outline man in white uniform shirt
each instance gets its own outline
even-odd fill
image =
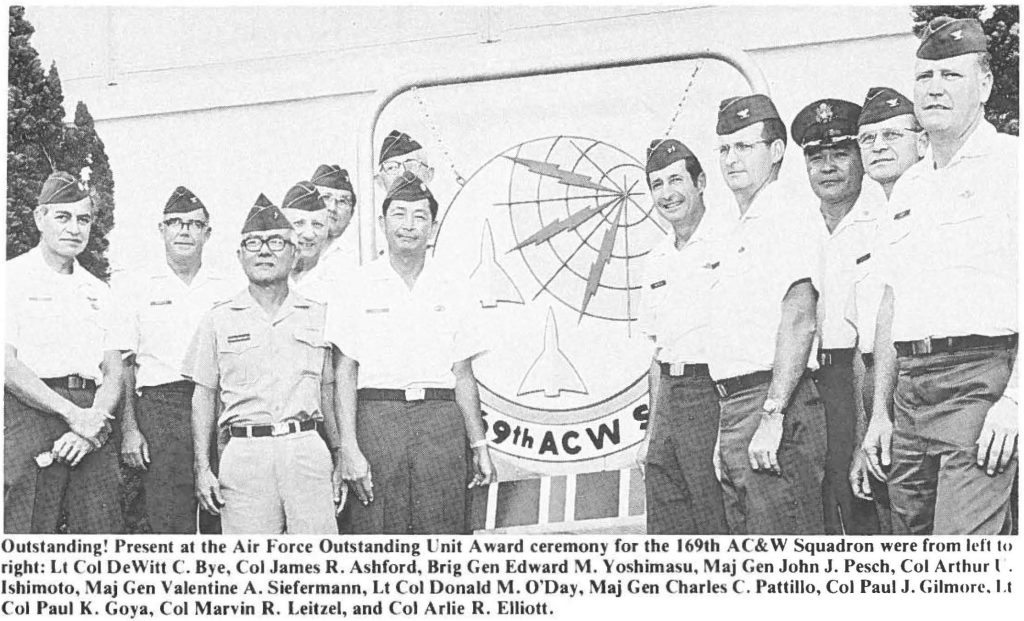
[[[1010,498],[1017,467],[1017,210],[1017,139],[998,133],[984,118],[984,105],[993,88],[986,37],[978,20],[938,17],[929,24],[916,56],[914,100],[916,116],[929,135],[930,151],[898,181],[891,196],[889,216],[880,230],[878,275],[886,284],[877,322],[874,413],[863,443],[873,475],[888,481],[895,534],[999,534],[1010,529]]]
[[[127,466],[140,469],[147,522],[154,533],[188,534],[196,532],[197,503],[192,470],[193,448],[191,421],[192,384],[180,374],[185,351],[202,316],[216,304],[229,298],[237,283],[203,265],[203,249],[212,232],[208,209],[189,189],[179,186],[167,200],[158,228],[164,243],[165,259],[159,267],[140,273],[129,272],[115,278],[113,284],[114,298],[123,319],[118,328],[125,330],[135,361],[127,366],[125,376],[125,404],[121,427],[122,432],[121,455]]]
[[[122,533],[124,528],[118,493],[119,480],[117,442],[108,438],[122,392],[123,352],[130,348],[114,329],[108,286],[77,264],[76,257],[86,249],[94,216],[91,198],[75,177],[65,172],[53,172],[43,185],[34,215],[41,239],[35,248],[7,262],[7,308],[4,409],[4,532],[9,533],[54,533],[65,510],[68,530],[73,533]]]
[[[388,243],[389,254],[358,269],[329,302],[325,337],[335,345],[335,406],[340,422],[342,473],[360,503],[352,506],[351,527],[356,534],[388,533],[403,534],[467,533],[467,486],[486,485],[495,479],[481,417],[478,389],[472,367],[473,359],[485,351],[479,316],[481,308],[466,281],[440,272],[426,257],[427,245],[436,231],[437,202],[421,180],[408,171],[394,183],[384,202],[380,223]],[[472,451],[472,476],[468,475],[467,445]]]

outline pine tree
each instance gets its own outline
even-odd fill
[[[96,218],[86,250],[78,257],[84,267],[102,279],[107,276],[108,264],[104,254],[108,244],[106,237],[113,225],[113,181],[103,144],[94,130],[92,118],[83,103],[77,105],[74,125],[65,127],[62,89],[57,66],[52,64],[48,73],[43,70],[38,54],[28,41],[35,29],[24,17],[25,7],[11,6],[9,10],[9,62],[7,200],[7,259],[12,258],[34,247],[40,239],[33,218],[39,192],[47,176],[55,170],[63,170],[80,176],[86,168],[97,206]]]
[[[956,18],[972,17],[981,20],[988,39],[988,48],[992,58],[991,65],[994,80],[992,93],[986,105],[986,117],[999,131],[1015,135],[1019,135],[1019,5],[995,5],[988,15],[983,5],[957,5],[951,6],[927,5],[912,7],[915,34],[920,36],[928,22],[937,16],[946,15]]]

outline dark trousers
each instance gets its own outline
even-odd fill
[[[125,531],[119,499],[118,437],[115,432],[101,448],[91,452],[74,468],[56,462],[44,468],[38,466],[34,457],[52,449],[54,442],[68,431],[68,425],[60,418],[29,407],[5,390],[4,397],[4,529],[7,534],[40,533],[55,533],[62,515],[66,511],[68,532],[79,534],[119,534]],[[93,404],[94,391],[90,389],[69,389],[59,388],[54,391],[82,408]]]
[[[782,436],[777,457],[781,474],[752,470],[748,454],[749,444],[760,423],[763,404],[767,396],[768,383],[749,388],[721,400],[720,447],[722,467],[722,484],[727,518],[732,534],[824,534],[821,493],[826,449],[825,417],[820,398],[812,380],[805,376],[800,381],[785,411]]]
[[[375,499],[365,507],[350,493],[350,531],[357,534],[468,534],[467,487],[470,477],[465,425],[460,409],[454,401],[424,401],[418,402],[370,401],[360,399],[357,408],[357,439],[360,448],[370,465]]]
[[[198,504],[195,495],[193,468],[193,442],[191,422],[191,401],[193,384],[184,382],[143,388],[136,410],[139,429],[147,441],[151,461],[141,475],[146,516],[153,533],[180,534],[195,534],[197,529],[196,517]]]
[[[874,503],[857,498],[853,495],[849,479],[849,473],[856,440],[856,389],[852,361],[839,360],[821,367],[815,374],[815,383],[824,406],[826,421],[827,444],[823,486],[822,490],[825,532],[831,535],[849,534],[854,535],[879,534],[879,526]]]
[[[728,534],[722,490],[713,468],[713,455],[720,417],[717,394],[711,378],[673,377],[663,374],[652,424],[656,424],[656,433],[651,439],[648,451],[645,481],[647,508],[647,533],[652,534]]]
[[[898,358],[898,377],[894,401],[893,463],[889,476],[889,490],[893,514],[893,534],[954,534],[987,535],[1007,533],[1010,527],[1010,497],[1018,466],[1016,455],[1005,472],[988,476],[985,469],[977,466],[977,440],[990,407],[1004,392],[1016,354],[1015,350],[992,348]]]

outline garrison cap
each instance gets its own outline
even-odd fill
[[[322,209],[326,209],[326,205],[323,201],[319,193],[313,183],[308,181],[300,181],[289,189],[282,202],[281,209],[296,209],[306,211],[318,211]]]
[[[171,195],[165,205],[163,212],[164,214],[179,213],[187,213],[199,209],[207,210],[205,206],[188,188],[182,186],[178,186]]]
[[[261,193],[249,213],[241,230],[241,234],[271,230],[289,229],[294,230],[291,224],[278,207],[272,204],[266,196]]]
[[[398,200],[412,202],[427,199],[432,217],[436,218],[438,207],[438,203],[426,185],[413,173],[406,171],[395,180],[383,203],[382,211],[385,215],[392,200]]]
[[[949,16],[940,16],[935,18],[926,26],[922,36],[922,40],[916,54],[918,58],[928,60],[938,60],[970,53],[987,52],[987,39],[980,21],[974,18],[956,19]]]
[[[717,135],[727,135],[759,122],[771,119],[781,119],[775,105],[768,96],[761,94],[755,94],[747,96],[739,96],[727,98],[720,102],[716,130]]]
[[[648,174],[655,171],[660,170],[677,161],[687,158],[697,159],[693,152],[677,139],[667,139],[657,139],[652,141],[647,150],[647,160],[645,171]]]
[[[382,164],[386,160],[390,158],[400,156],[420,149],[423,147],[407,134],[393,129],[384,139],[382,145],[378,164]]]
[[[855,103],[838,99],[823,99],[814,102],[803,108],[797,115],[792,124],[791,131],[794,141],[805,150],[819,148],[856,140],[859,118],[862,108]]]
[[[314,185],[339,190],[345,190],[354,192],[349,176],[348,171],[334,164],[325,164],[318,167],[310,180]]]
[[[43,185],[38,198],[38,205],[75,203],[89,197],[88,192],[83,184],[72,174],[62,171],[55,171],[48,176]]]
[[[914,106],[912,101],[894,89],[887,87],[871,87],[868,92],[858,120],[858,126],[876,123],[898,116],[909,114],[914,115]]]

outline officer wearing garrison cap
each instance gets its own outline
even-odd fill
[[[325,306],[289,288],[289,274],[297,257],[293,227],[277,207],[261,194],[242,227],[238,257],[250,285],[204,315],[186,354],[182,373],[196,384],[192,405],[196,488],[201,507],[220,516],[224,534],[257,533],[337,533],[334,505],[341,502],[340,480],[332,475],[339,460],[337,426],[331,401],[332,370],[329,347],[323,337]],[[210,445],[218,426],[231,436],[221,455],[219,476],[213,475],[208,459]]]
[[[887,87],[873,87],[868,90],[858,121],[858,142],[864,167],[868,177],[883,189],[887,201],[900,177],[923,157],[927,146],[927,136],[915,117],[913,102],[894,89]],[[857,345],[863,364],[863,374],[857,369],[865,417],[858,417],[857,442],[859,447],[872,411],[874,384],[874,356],[875,322],[884,287],[872,270],[876,262],[876,251],[858,257],[853,289],[847,304],[847,319],[857,330]],[[886,484],[870,475],[865,454],[857,449],[852,458],[850,482],[854,495],[865,500],[874,501],[882,534],[891,534],[890,506]],[[884,211],[878,211],[874,224],[875,230],[884,220]]]
[[[655,352],[650,372],[651,415],[646,439],[637,458],[645,472],[648,534],[729,534],[721,488],[714,472],[713,457],[719,422],[718,398],[708,369],[706,352],[710,291],[716,279],[717,261],[713,246],[720,228],[715,216],[708,215],[703,196],[707,178],[697,157],[680,140],[660,139],[650,142],[645,173],[657,213],[670,224],[674,232],[651,250],[646,259],[638,320],[641,331],[654,342]]]
[[[336,297],[329,299],[326,335],[335,346],[336,406],[342,438],[343,474],[360,502],[352,506],[351,525],[355,533],[467,533],[467,486],[487,485],[496,478],[485,438],[473,360],[486,350],[479,319],[481,308],[468,283],[445,273],[426,258],[428,242],[436,232],[437,203],[423,181],[407,170],[394,182],[384,201],[379,222],[388,243],[388,254],[359,268]],[[466,448],[472,449],[472,466]]]
[[[777,179],[786,144],[786,128],[771,100],[762,94],[726,99],[720,104],[717,127],[720,170],[738,205],[739,219],[724,240],[719,254],[718,281],[712,291],[711,329],[707,347],[709,367],[720,398],[720,467],[727,515],[732,533],[793,533],[814,534],[823,532],[821,493],[826,440],[824,414],[816,387],[807,372],[817,365],[811,353],[815,337],[817,295],[821,287],[821,250],[820,217],[804,184],[785,183]]]
[[[55,533],[64,512],[71,533],[121,533],[124,529],[118,494],[117,441],[108,441],[122,392],[123,352],[130,349],[114,326],[108,287],[75,261],[86,248],[94,218],[92,199],[76,177],[66,172],[53,172],[43,184],[33,218],[41,236],[37,246],[6,263],[7,301],[4,400],[4,532],[9,533]]]
[[[313,182],[301,181],[289,189],[282,202],[281,211],[288,219],[294,229],[298,259],[292,271],[291,280],[294,286],[301,288],[303,294],[321,302],[325,299],[326,291],[337,275],[322,263],[323,253],[329,240],[330,215],[326,204]]]
[[[426,152],[421,145],[407,134],[393,129],[383,140],[380,152],[378,170],[375,177],[378,183],[385,191],[389,190],[394,182],[406,172],[410,172],[427,185],[433,180],[434,169],[428,163]]]
[[[333,164],[329,165],[325,164],[318,167],[310,180],[314,185],[327,206],[329,218],[328,237],[326,247],[321,255],[321,261],[326,265],[337,265],[336,269],[355,268],[358,264],[358,255],[357,240],[351,235],[343,239],[341,238],[351,222],[356,204],[356,196],[347,170]]]
[[[796,115],[791,128],[794,141],[802,148],[810,187],[819,200],[821,236],[823,240],[824,276],[819,290],[818,313],[820,348],[816,353],[819,367],[814,376],[826,413],[827,446],[823,492],[825,530],[827,534],[874,534],[880,531],[874,503],[854,496],[849,481],[852,456],[858,444],[856,433],[859,416],[858,384],[855,378],[857,331],[847,319],[847,307],[860,265],[869,258],[878,220],[884,210],[885,197],[880,187],[874,183],[863,184],[864,171],[856,137],[861,107],[854,103],[837,99],[822,99],[807,105]]]
[[[216,304],[227,299],[235,282],[203,264],[203,250],[212,232],[209,211],[200,199],[187,188],[180,185],[167,199],[158,228],[164,247],[164,261],[155,269],[118,275],[113,284],[114,299],[123,316],[119,325],[134,355],[125,372],[125,405],[121,425],[122,436],[121,455],[127,466],[140,469],[147,521],[154,533],[188,534],[196,532],[197,504],[192,471],[193,451],[191,412],[193,386],[180,372],[185,351],[201,317]]]
[[[889,213],[879,232],[877,273],[886,285],[876,327],[874,412],[863,443],[873,475],[888,482],[895,534],[999,534],[1009,528],[1011,490],[1017,469],[1017,192],[1017,140],[999,133],[984,119],[984,106],[993,86],[985,35],[978,20],[938,17],[928,25],[916,55],[914,97],[915,115],[929,136],[930,147],[922,160],[905,172],[891,192]]]

